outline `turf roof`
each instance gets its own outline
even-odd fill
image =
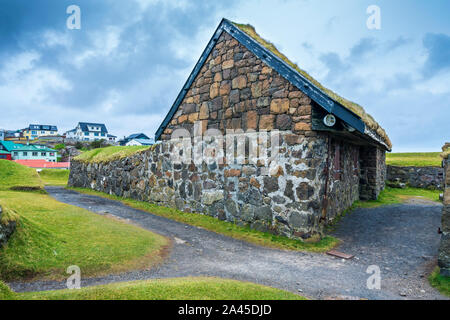
[[[392,148],[392,144],[386,132],[375,120],[371,115],[365,112],[364,108],[359,105],[340,96],[331,90],[325,87],[303,70],[296,64],[292,62],[271,43],[264,39],[258,34],[253,26],[248,24],[242,24],[231,22],[237,27],[281,59],[320,89],[331,98],[349,110],[361,117],[366,126],[377,133],[384,141],[389,148]]]
[[[450,143],[446,143],[443,148],[442,158],[447,159],[450,155]]]

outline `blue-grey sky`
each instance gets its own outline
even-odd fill
[[[271,41],[292,60],[326,86],[343,96],[360,104],[387,130],[397,152],[418,151],[439,151],[444,142],[450,140],[450,1],[446,0],[291,0],[204,1],[196,0],[130,0],[124,1],[102,0],[0,0],[0,128],[19,129],[31,123],[55,124],[63,132],[74,127],[78,121],[105,122],[110,132],[120,137],[135,132],[144,132],[152,136],[166,114],[222,17],[238,22],[252,24],[263,37]],[[81,8],[81,30],[68,30],[66,7],[75,4]],[[366,11],[371,4],[381,8],[381,30],[369,30],[365,24],[369,16]]]

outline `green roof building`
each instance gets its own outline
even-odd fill
[[[0,150],[6,151],[11,153],[13,160],[45,160],[51,162],[57,162],[57,151],[46,147],[41,145],[27,145],[17,144],[13,142],[9,141],[0,141]]]

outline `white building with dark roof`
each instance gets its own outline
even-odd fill
[[[95,141],[102,140],[110,141],[109,138],[113,135],[108,135],[108,131],[105,124],[97,123],[93,123],[79,122],[76,128],[72,130],[66,132],[66,138],[71,139],[82,141]]]

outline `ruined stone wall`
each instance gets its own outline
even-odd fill
[[[450,277],[450,155],[444,161],[445,183],[443,216],[442,217],[442,231],[441,244],[439,252],[438,263],[441,270],[441,274],[445,276]]]
[[[444,187],[444,169],[439,167],[409,167],[391,166],[390,164],[387,168],[387,179],[388,181],[405,183],[409,186],[417,188],[436,189],[442,190]]]

